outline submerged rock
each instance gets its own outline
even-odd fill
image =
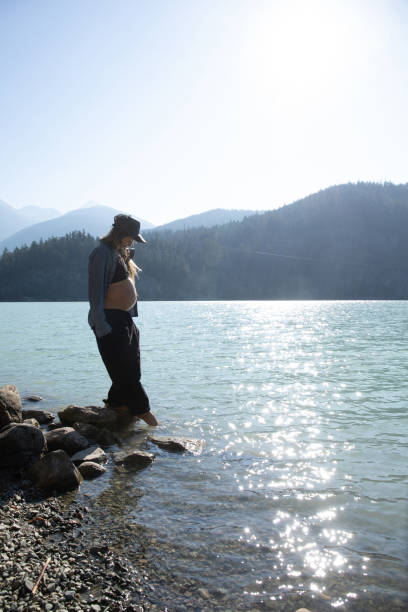
[[[8,425],[11,423],[22,423],[22,407],[21,398],[17,388],[15,385],[6,385],[0,388],[0,427]]]
[[[161,436],[149,435],[147,439],[161,448],[170,452],[188,452],[197,455],[201,454],[205,446],[205,440],[199,439],[192,439],[180,437]]]
[[[24,398],[25,401],[36,402],[42,401],[44,399],[40,396],[36,395],[29,395]]]
[[[34,418],[41,424],[47,424],[53,421],[55,417],[52,413],[41,410],[33,409],[23,409],[22,412],[22,418],[25,419]]]
[[[101,475],[106,472],[106,468],[98,463],[89,461],[86,461],[81,463],[78,467],[79,471],[84,478],[89,480],[97,477]]]
[[[80,464],[84,462],[91,462],[102,463],[107,460],[107,456],[105,452],[100,447],[94,446],[78,452],[74,454],[71,458],[72,462],[76,464]]]
[[[28,424],[19,423],[17,424],[11,424],[3,428],[0,433],[0,466],[14,468],[19,467],[23,467],[28,463],[37,460],[46,449],[46,441],[43,432],[38,428]]]
[[[77,488],[83,479],[80,473],[67,454],[64,450],[56,450],[47,454],[31,466],[28,472],[29,477],[35,482],[38,487],[47,490],[68,491]]]
[[[146,467],[153,462],[155,457],[154,454],[139,450],[135,450],[128,452],[120,452],[116,453],[114,457],[114,461],[116,465],[123,465],[127,468],[141,468]]]
[[[86,423],[76,422],[72,425],[74,429],[83,436],[90,440],[96,440],[100,431],[100,429],[94,425]]]
[[[47,442],[47,446],[50,451],[61,449],[66,451],[70,455],[75,453],[88,447],[88,440],[74,429],[71,427],[61,427],[45,433],[45,437]]]
[[[68,425],[72,425],[75,423],[82,423],[91,424],[100,427],[111,427],[115,425],[117,420],[117,415],[115,411],[105,407],[89,406],[82,407],[80,406],[70,405],[58,412],[61,423]]]

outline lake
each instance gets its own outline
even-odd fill
[[[171,454],[155,447],[156,460],[149,468],[129,475],[110,468],[102,478],[82,484],[76,499],[144,534],[146,571],[150,574],[151,602],[157,609],[184,610],[295,610],[303,605],[313,610],[404,610],[407,604],[408,392],[407,330],[408,302],[301,302],[233,302],[140,302],[137,323],[141,333],[142,381],[161,424],[157,433],[206,439],[205,451],[199,456]],[[39,394],[45,399],[37,407],[54,412],[69,404],[101,405],[110,384],[87,321],[87,303],[0,303],[1,370],[0,384],[15,383],[22,394]],[[124,436],[125,448],[143,445],[148,428],[135,424]],[[131,556],[135,542],[124,538],[115,543]]]

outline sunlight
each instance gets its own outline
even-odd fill
[[[328,3],[321,0],[312,0],[308,2],[294,0],[290,2],[278,2],[262,4],[262,10],[258,11],[249,23],[246,56],[247,68],[251,75],[258,92],[277,102],[284,94],[285,102],[290,102],[291,95],[298,95],[315,97],[321,94],[332,80],[338,79],[352,57],[353,46],[351,42],[355,38],[352,31],[357,24],[350,26],[350,15],[345,15],[345,7],[336,1]]]

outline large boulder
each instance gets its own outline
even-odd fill
[[[155,456],[151,453],[139,450],[134,450],[129,452],[118,452],[114,457],[114,461],[116,465],[121,465],[129,469],[133,468],[140,469],[146,467],[151,464],[154,460]]]
[[[148,440],[163,449],[170,452],[187,452],[196,455],[200,455],[205,446],[205,440],[199,439],[193,439],[181,437],[160,436],[154,435],[148,436]]]
[[[105,452],[100,447],[94,446],[78,452],[74,454],[71,458],[72,462],[78,465],[84,462],[92,462],[101,463],[106,462],[108,458]]]
[[[31,466],[28,472],[29,477],[33,480],[38,487],[47,490],[56,490],[61,492],[76,489],[82,481],[83,478],[64,450],[56,450],[47,454]]]
[[[89,406],[82,407],[74,405],[69,405],[58,413],[61,423],[68,425],[72,425],[76,423],[84,423],[94,425],[98,427],[111,427],[115,425],[117,421],[117,415],[115,411],[105,407]]]
[[[26,424],[11,424],[0,430],[0,466],[16,468],[23,467],[28,463],[37,460],[46,449],[46,441],[43,432],[38,428],[34,426]]]
[[[11,423],[22,423],[22,407],[21,398],[17,388],[15,385],[6,385],[0,388],[0,428],[10,424]]]
[[[48,450],[52,451],[60,449],[65,450],[67,454],[71,455],[88,447],[88,440],[74,429],[71,427],[62,427],[46,432],[45,436],[47,443]]]
[[[23,419],[35,418],[40,424],[47,424],[53,421],[55,417],[52,413],[41,410],[35,409],[22,409],[22,415]]]

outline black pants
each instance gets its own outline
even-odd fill
[[[106,318],[112,329],[111,333],[96,339],[99,351],[108,373],[112,381],[112,385],[109,391],[107,400],[110,407],[127,406],[132,415],[142,415],[150,410],[148,397],[140,381],[141,375],[139,339],[139,331],[133,322],[132,318],[128,312],[116,309],[105,309]]]

